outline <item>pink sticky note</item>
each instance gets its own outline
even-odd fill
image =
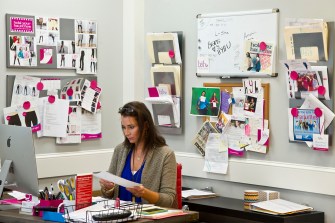
[[[267,46],[265,42],[260,42],[260,46],[259,44],[260,50],[264,51],[265,50]]]
[[[175,56],[175,54],[173,50],[169,50],[169,56],[170,58],[174,58]]]
[[[317,90],[318,90],[318,94],[323,95],[325,95],[326,91],[326,88],[323,86],[319,86]]]
[[[70,96],[74,95],[73,94],[73,89],[71,88],[70,87],[67,91],[67,95]]]
[[[295,71],[291,71],[290,74],[290,78],[293,80],[297,80],[298,78],[298,73]]]
[[[319,108],[315,108],[314,112],[317,117],[321,117],[323,113],[321,109]]]
[[[9,121],[11,118],[11,116],[6,116],[6,120]]]
[[[251,128],[250,130],[250,125],[248,124],[246,125],[245,126],[245,134],[246,136],[250,136]]]
[[[68,114],[71,114],[73,110],[72,107],[69,107],[68,112]]]
[[[41,82],[38,82],[36,87],[38,91],[39,89],[39,91],[43,90],[44,86],[45,85]]]
[[[48,98],[49,103],[51,103],[51,104],[55,102],[55,96],[54,95],[50,95]]]
[[[298,117],[298,113],[299,113],[297,108],[292,108],[291,111],[292,116],[294,117]]]
[[[97,81],[93,80],[92,80],[90,84],[90,86],[93,90],[94,89],[97,87]]]
[[[25,101],[23,104],[23,108],[26,110],[28,110],[29,109],[31,105],[29,101]]]

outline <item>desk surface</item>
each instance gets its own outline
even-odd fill
[[[7,210],[5,211],[0,211],[0,222],[3,223],[30,223],[51,222],[49,221],[45,221],[43,220],[39,217],[22,214],[18,214],[18,210]],[[178,216],[171,217],[159,220],[143,219],[141,219],[137,221],[133,221],[131,222],[138,223],[156,222],[173,223],[178,223],[193,222],[199,219],[199,213],[194,211],[188,211],[186,215]]]
[[[211,218],[210,214],[215,215],[215,219],[213,222],[219,222],[217,216],[224,216],[238,220],[240,220],[235,222],[241,222],[241,219],[245,220],[249,220],[249,222],[266,223],[270,222],[273,223],[301,223],[324,223],[324,213],[317,211],[308,212],[295,214],[282,216],[273,215],[252,211],[244,209],[244,201],[239,199],[228,198],[222,197],[216,197],[214,198],[201,199],[191,200],[184,200],[183,203],[184,205],[188,205],[190,210],[199,212],[200,220],[203,220],[207,222],[211,222],[208,218]]]

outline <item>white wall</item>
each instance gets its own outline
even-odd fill
[[[263,0],[246,1],[242,0],[229,1],[215,0],[145,0],[144,13],[144,32],[182,31],[184,35],[183,57],[184,67],[183,81],[184,85],[184,134],[180,136],[166,136],[169,145],[178,152],[189,154],[185,156],[178,156],[179,160],[183,162],[184,185],[187,186],[200,188],[213,185],[214,190],[220,194],[230,197],[243,198],[243,190],[248,189],[258,189],[262,188],[279,190],[284,198],[294,201],[309,204],[318,210],[325,211],[327,223],[335,222],[335,215],[331,209],[331,202],[334,198],[334,189],[319,188],[329,184],[334,184],[335,162],[334,145],[327,153],[309,150],[304,144],[293,144],[288,142],[288,122],[287,117],[288,99],[286,95],[286,88],[284,70],[279,64],[279,60],[287,58],[284,45],[283,30],[285,18],[291,17],[304,18],[323,18],[329,21],[334,21],[335,17],[333,11],[335,4],[332,0],[308,1],[298,0],[293,2],[286,0],[275,0],[271,1]],[[208,78],[196,78],[197,37],[196,16],[198,14],[267,9],[278,7],[280,11],[279,32],[279,57],[277,69],[280,75],[276,78],[262,79],[270,84],[270,129],[271,135],[269,152],[265,155],[261,154],[249,153],[244,158],[231,159],[228,174],[224,176],[216,174],[207,174],[202,172],[201,161],[190,154],[198,154],[196,148],[191,142],[202,123],[202,119],[188,115],[191,103],[191,87],[200,86],[205,82],[222,82],[218,79]],[[145,76],[149,73],[150,64],[148,59],[144,62]],[[146,78],[145,87],[150,86],[150,79]],[[143,57],[149,58],[145,48]],[[236,82],[240,80],[223,80]],[[330,83],[333,89],[334,83]],[[324,191],[328,191],[325,196]]]
[[[201,171],[202,159],[191,142],[196,132],[201,125],[201,119],[188,115],[191,98],[191,86],[201,86],[203,82],[220,82],[216,79],[200,78],[195,77],[196,45],[196,15],[200,13],[239,11],[273,8],[280,8],[280,26],[279,59],[285,59],[282,29],[285,17],[304,17],[323,18],[333,22],[335,18],[333,11],[335,4],[332,0],[323,0],[307,3],[302,0],[296,0],[294,6],[287,0],[224,1],[220,0],[121,0],[117,1],[103,0],[93,2],[85,0],[57,1],[49,12],[45,10],[51,4],[47,1],[35,0],[29,4],[24,0],[15,1],[1,0],[0,14],[4,20],[6,13],[54,16],[69,18],[89,18],[98,20],[99,50],[99,72],[98,79],[103,89],[102,103],[103,107],[103,139],[72,146],[55,146],[52,139],[39,139],[35,141],[37,151],[38,168],[41,185],[46,185],[64,175],[72,175],[76,173],[105,170],[108,166],[113,147],[122,140],[117,109],[124,102],[135,99],[143,100],[146,95],[146,87],[150,85],[148,76],[150,66],[146,49],[144,34],[148,32],[183,31],[184,35],[183,59],[184,65],[184,131],[183,135],[177,136],[166,135],[167,143],[176,151],[178,162],[183,163],[183,185],[198,188],[210,186],[220,195],[242,199],[244,189],[270,189],[280,191],[283,198],[311,205],[317,210],[324,211],[326,215],[326,223],[335,222],[335,214],[332,209],[335,191],[334,171],[335,163],[333,147],[330,152],[322,153],[308,150],[305,146],[288,143],[286,110],[289,101],[285,96],[286,87],[282,68],[278,69],[280,77],[264,80],[270,83],[270,110],[271,142],[268,155],[249,154],[244,158],[231,160],[228,175],[207,174]],[[0,57],[2,73],[0,80],[3,86],[0,91],[0,108],[5,107],[5,74],[58,75],[75,75],[69,71],[37,70],[27,70],[9,69],[5,67],[5,46]],[[3,41],[6,37],[4,27],[0,27]],[[306,13],[312,10],[312,14]]]

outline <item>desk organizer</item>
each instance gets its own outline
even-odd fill
[[[42,207],[46,208],[55,209],[55,212],[57,212],[57,208],[59,205],[59,204],[63,203],[63,200],[40,200],[40,203],[37,205],[33,207],[33,215],[36,216],[42,217],[44,212],[38,209]]]
[[[114,207],[107,199],[96,204],[99,205],[99,208],[94,207],[94,205],[85,209],[86,215],[86,222],[92,223],[95,222],[124,222],[133,221],[141,218],[142,204],[133,203],[121,204],[120,207]],[[72,218],[71,211],[75,209],[73,205],[64,207],[64,218],[66,222],[75,222],[78,220]],[[123,217],[124,214],[131,212],[130,216]],[[101,220],[97,220],[100,216]],[[74,216],[78,216],[77,214]]]

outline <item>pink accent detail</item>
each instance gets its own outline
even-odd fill
[[[69,107],[68,112],[68,114],[71,114],[73,110],[72,107]]]
[[[321,109],[319,108],[315,108],[314,112],[317,117],[321,117],[323,113]]]
[[[11,116],[6,116],[6,120],[9,121],[11,118]]]
[[[292,108],[291,111],[292,116],[294,117],[298,117],[298,113],[299,113],[297,108]]]
[[[318,94],[323,95],[325,95],[326,91],[326,88],[323,86],[319,86],[317,90],[318,90]]]
[[[86,140],[95,139],[102,138],[102,133],[99,133],[95,134],[81,134],[81,138],[82,140]]]
[[[170,58],[174,58],[175,56],[175,54],[173,50],[169,50],[169,56]]]
[[[67,95],[70,96],[74,95],[73,94],[73,89],[71,88],[70,87],[67,91]]]
[[[156,87],[148,87],[149,97],[159,97],[159,95],[158,91]]]
[[[245,126],[245,135],[250,136],[250,130],[251,132],[250,128],[250,125],[248,124],[246,125]]]
[[[29,101],[25,101],[23,104],[23,108],[26,110],[28,110],[29,109],[31,105]]]
[[[51,104],[55,102],[55,96],[54,95],[50,95],[48,98],[49,103],[51,103]]]
[[[33,20],[33,18],[26,18],[16,17],[12,17],[10,22],[11,32],[31,33],[35,32],[34,31]]]
[[[36,132],[41,130],[41,124],[38,124],[38,125],[31,127],[32,131],[32,132]]]
[[[97,87],[97,81],[93,80],[92,80],[90,84],[90,86],[93,90],[94,89]]]
[[[38,82],[36,86],[38,88],[36,89],[40,91],[43,90],[44,86],[45,85],[41,82]]]
[[[101,107],[101,105],[100,100],[97,105],[97,109],[100,109]]]
[[[26,116],[26,112],[24,112],[21,114],[25,117]]]
[[[267,46],[265,42],[260,42],[260,46],[259,44],[260,50],[264,51],[265,50]]]
[[[329,151],[329,148],[323,148],[313,147],[313,150],[320,151],[325,151],[325,152]]]
[[[228,154],[230,155],[239,156],[243,156],[244,155],[244,151],[237,151],[230,148],[228,148]]]
[[[290,74],[290,78],[293,80],[297,80],[298,78],[298,73],[295,71],[291,71]]]

